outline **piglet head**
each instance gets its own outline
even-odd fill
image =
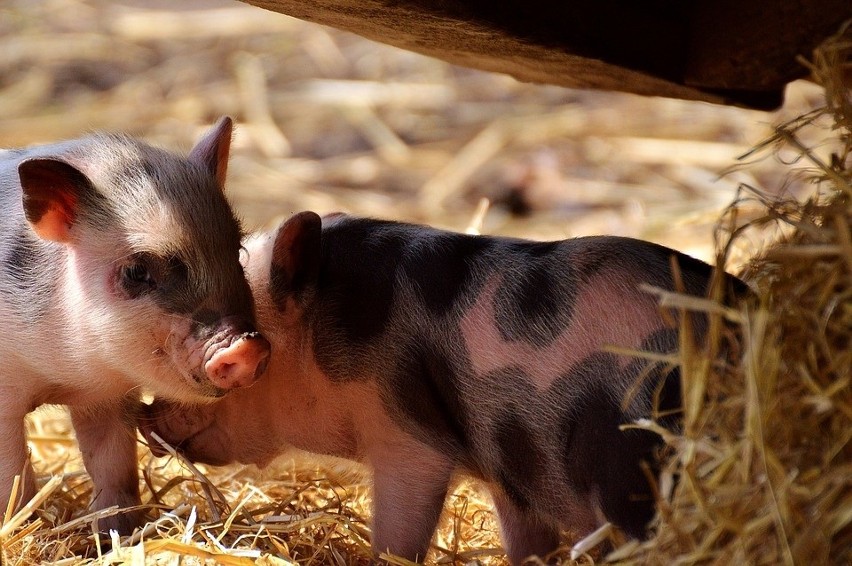
[[[318,285],[322,253],[321,239],[322,219],[312,212],[302,212],[292,217],[272,232],[254,234],[244,241],[244,269],[255,297],[259,323],[275,346],[269,373],[252,388],[236,391],[219,400],[201,404],[189,404],[159,397],[144,410],[138,421],[139,428],[154,453],[162,456],[165,452],[160,443],[161,439],[191,460],[214,464],[238,461],[263,465],[280,452],[283,440],[276,434],[275,417],[281,406],[275,400],[282,395],[281,389],[287,373],[304,362],[301,356],[305,355],[299,344],[304,332],[303,317],[309,310]],[[231,355],[229,350],[211,356],[207,364],[215,364]],[[224,335],[239,335],[233,331]]]
[[[266,368],[270,350],[268,341],[256,331],[253,297],[239,261],[241,229],[223,193],[232,128],[231,118],[223,117],[184,159],[124,136],[99,135],[69,144],[57,154],[26,160],[19,165],[24,211],[37,237],[63,245],[67,257],[66,282],[65,311],[77,320],[88,349],[95,344],[102,361],[114,367],[134,384],[147,386],[156,393],[178,399],[216,398],[229,389],[251,385]]]

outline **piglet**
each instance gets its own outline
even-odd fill
[[[660,438],[650,432],[618,428],[646,416],[674,426],[673,410],[681,405],[678,368],[610,352],[605,345],[670,354],[678,348],[678,330],[660,312],[656,297],[639,289],[643,283],[671,289],[674,281],[670,260],[676,261],[687,293],[705,295],[713,278],[712,266],[656,244],[619,237],[589,237],[552,242],[464,235],[415,225],[337,215],[323,219],[308,211],[292,217],[274,233],[252,236],[247,242],[246,272],[257,302],[259,326],[274,346],[269,371],[252,389],[237,391],[215,404],[191,407],[157,400],[142,421],[149,440],[153,431],[194,460],[217,465],[235,461],[264,465],[290,445],[313,452],[366,461],[374,472],[373,547],[413,560],[424,559],[455,469],[485,481],[495,504],[507,553],[513,565],[534,554],[544,557],[558,546],[560,528],[587,535],[604,517],[635,537],[642,537],[655,509],[651,479],[657,475]],[[744,284],[728,276],[724,285],[743,293]],[[702,333],[706,320],[693,316],[696,334]]]
[[[34,495],[33,471],[28,457],[23,417],[44,403],[68,405],[85,466],[94,484],[93,509],[139,505],[134,406],[143,388],[169,399],[200,402],[222,396],[228,390],[253,384],[269,360],[269,343],[256,331],[253,298],[239,261],[241,230],[223,192],[232,128],[232,119],[225,117],[184,158],[121,135],[102,134],[35,148],[0,151],[0,332],[5,337],[0,343],[0,509],[6,510],[15,474],[23,476],[19,504]],[[129,532],[143,516],[136,510],[103,519],[100,526]]]

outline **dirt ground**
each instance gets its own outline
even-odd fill
[[[9,148],[74,137],[93,130],[123,131],[173,149],[186,150],[219,115],[232,115],[238,124],[229,171],[228,192],[247,229],[269,228],[295,212],[309,209],[321,213],[337,211],[425,223],[464,231],[482,211],[481,232],[550,239],[592,234],[618,234],[656,241],[709,261],[713,258],[715,223],[742,183],[757,187],[785,187],[794,194],[806,193],[808,186],[786,181],[771,158],[745,171],[724,172],[777,125],[821,104],[821,90],[805,81],[790,85],[784,106],[773,114],[692,102],[519,83],[510,77],[465,69],[229,0],[152,1],[110,2],[103,0],[7,0],[0,5],[0,147]],[[38,411],[30,424],[36,470],[43,474],[64,472],[76,479],[80,465],[64,412]],[[299,468],[348,484],[351,497],[364,492],[361,477],[336,465],[320,467],[309,460]],[[222,482],[245,482],[246,473],[257,482],[296,470],[289,460],[270,473],[236,468],[221,473]],[[494,540],[492,516],[471,520],[491,544]],[[476,539],[469,536],[465,544],[475,549]]]

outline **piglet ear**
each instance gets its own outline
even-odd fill
[[[63,161],[52,158],[35,158],[22,161],[18,166],[18,170],[22,192],[23,205],[26,217],[33,229],[40,238],[68,244],[72,239],[70,231],[78,216],[81,198],[85,191],[93,190],[89,179],[75,167]]]
[[[288,296],[299,295],[307,288],[315,283],[318,276],[321,257],[321,218],[314,212],[306,211],[291,217],[279,227],[274,244],[270,269],[270,294],[279,309],[284,310]]]
[[[227,116],[223,116],[218,121],[193,148],[189,155],[189,159],[203,165],[215,179],[220,189],[224,189],[228,163],[229,152],[233,130],[233,120]]]

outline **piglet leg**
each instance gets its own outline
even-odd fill
[[[490,490],[497,512],[500,524],[502,538],[509,559],[512,565],[521,565],[525,558],[535,555],[544,560],[547,555],[557,549],[559,542],[559,529],[551,523],[545,522],[521,509],[506,495],[498,487]]]
[[[414,561],[423,561],[442,510],[453,468],[452,462],[442,455],[414,440],[396,443],[392,446],[382,446],[381,455],[372,454],[370,459],[374,469],[373,548],[376,553],[387,552]]]
[[[135,428],[129,421],[132,413],[129,408],[132,402],[126,400],[84,408],[71,407],[72,421],[83,457],[85,467],[91,477],[94,488],[92,508],[97,510],[116,505],[121,509],[140,505]],[[99,521],[99,529],[103,531],[114,529],[123,534],[128,534],[143,522],[143,511],[136,509],[107,517]]]
[[[32,498],[35,492],[34,474],[27,450],[24,422],[24,412],[9,414],[0,414],[0,517],[5,513],[15,475],[22,475],[17,494],[17,508]]]

